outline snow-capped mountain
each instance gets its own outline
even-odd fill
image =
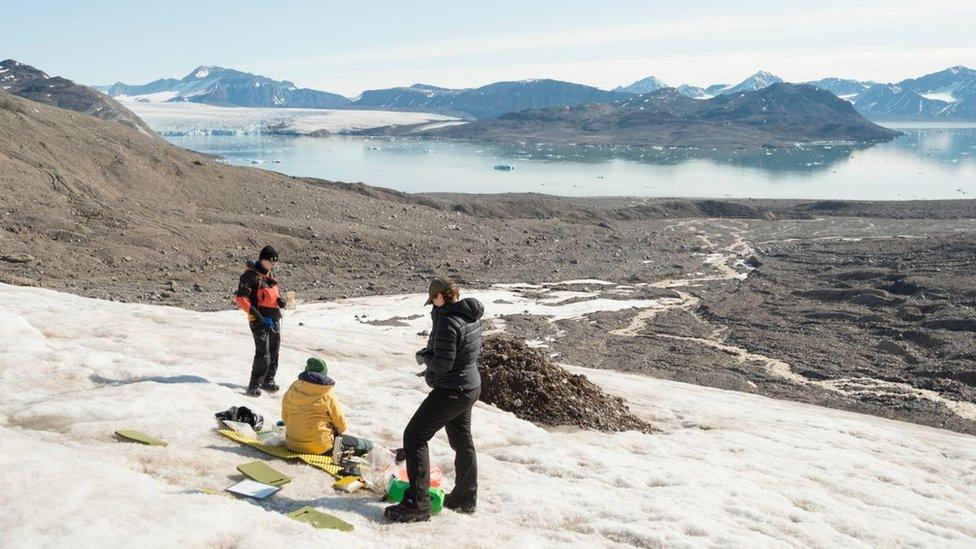
[[[122,83],[100,87],[106,93],[129,102],[191,102],[228,107],[352,108],[436,112],[480,118],[531,108],[548,108],[618,100],[631,94],[604,90],[585,85],[548,79],[533,79],[505,82],[497,82],[476,88],[451,89],[425,84],[369,90],[352,99],[322,91],[297,88],[293,83],[214,66],[201,66],[182,79],[161,79],[142,85],[129,85]]]
[[[277,81],[266,77],[215,66],[200,66],[182,79],[161,79],[142,85],[128,85],[121,82],[100,88],[112,97],[124,97],[128,100],[147,102],[165,101],[178,102],[183,101],[230,107],[338,108],[348,105],[351,100],[338,94],[298,87],[290,81]]]
[[[181,83],[180,79],[166,78],[153,81],[149,83],[141,85],[130,85],[118,82],[110,86],[95,86],[100,90],[109,95],[114,97],[118,97],[122,96],[139,98],[147,102],[151,101],[153,102],[165,100],[166,97],[172,97],[176,95],[174,91]]]
[[[831,77],[813,81],[809,81],[804,83],[826,90],[843,99],[849,100],[864,92],[877,83],[869,81],[865,82],[850,79],[846,79]]]
[[[532,108],[549,108],[608,102],[627,97],[633,94],[616,91],[608,91],[585,85],[548,79],[531,79],[517,81],[497,82],[476,88],[450,89],[420,84],[407,87],[391,88],[365,91],[356,99],[353,105],[358,108],[405,110],[418,110],[456,114],[464,114],[477,118],[491,117]]]
[[[737,84],[714,84],[703,88],[687,84],[678,85],[676,88],[682,95],[696,99],[708,99],[716,96],[763,89],[775,83],[783,82],[782,79],[766,71],[759,71]],[[665,87],[664,83],[654,77],[650,77],[625,87],[618,87],[615,91],[624,91],[637,94],[647,93]],[[639,85],[648,81],[647,89],[640,89]],[[657,87],[651,87],[652,82]]]
[[[910,90],[906,90],[895,84],[877,84],[866,91],[850,99],[857,110],[871,117],[881,119],[929,119],[938,117],[949,106],[947,102],[926,98]]]
[[[770,86],[773,84],[784,82],[782,79],[766,71],[758,71],[741,82],[735,85],[726,87],[719,90],[715,91],[714,95],[722,95],[750,91],[756,91]]]
[[[713,96],[708,94],[704,88],[699,87],[686,84],[683,84],[676,87],[679,93],[685,96],[696,99],[707,99]]]
[[[12,59],[6,59],[0,63],[0,89],[14,93],[19,89],[33,83],[40,81],[46,81],[52,77],[32,66],[24,64]]]
[[[347,108],[435,112],[472,118],[485,118],[528,109],[550,108],[610,102],[658,90],[667,86],[660,79],[650,76],[610,91],[576,83],[547,79],[498,82],[475,88],[447,88],[425,84],[369,90],[352,99],[328,92],[299,88],[289,81],[277,81],[266,77],[214,66],[200,66],[182,79],[162,79],[141,85],[116,84],[99,88],[111,96],[139,102],[193,102],[219,106],[321,108]],[[876,119],[941,120],[976,120],[976,71],[961,65],[939,72],[890,84],[839,78],[825,78],[804,83],[826,90],[851,103],[864,115]],[[759,71],[736,84],[715,84],[705,87],[683,84],[675,88],[683,95],[696,99],[760,90],[784,80],[766,71]]]
[[[849,99],[859,111],[869,117],[888,120],[976,120],[976,71],[963,66],[956,66],[945,70],[917,78],[904,80],[895,84],[876,84],[859,94]]]
[[[615,91],[632,93],[637,95],[651,92],[663,88],[668,87],[669,86],[659,79],[653,76],[649,76],[633,83],[627,86],[619,86],[613,90]]]
[[[710,96],[714,96],[719,94],[723,91],[733,86],[726,84],[713,84],[703,89],[705,93]]]
[[[915,92],[930,100],[943,101],[949,103],[956,103],[964,99],[973,97],[976,93],[976,71],[963,66],[955,66],[945,70],[927,75],[914,79],[908,79],[898,83],[901,88]]]
[[[829,91],[840,98],[851,102],[860,113],[870,118],[880,120],[976,120],[976,71],[960,65],[945,70],[916,78],[885,84],[875,82],[831,77],[804,83]],[[715,96],[762,89],[783,80],[767,72],[760,71],[735,86],[718,84],[703,88],[687,85],[678,86],[677,90],[688,97],[703,99]]]
[[[37,68],[11,59],[0,62],[0,89],[27,99],[53,106],[79,112],[132,127],[150,135],[153,131],[135,114],[118,102],[90,87],[74,83],[73,81],[57,76],[50,76]]]

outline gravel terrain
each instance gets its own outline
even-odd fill
[[[272,243],[282,253],[278,271],[284,287],[308,301],[377,294],[423,292],[432,273],[448,273],[473,289],[509,282],[539,283],[599,278],[610,285],[575,283],[610,299],[658,299],[661,307],[598,313],[556,322],[523,314],[506,319],[506,335],[544,341],[558,362],[619,370],[843,408],[976,434],[976,314],[976,201],[879,202],[661,199],[586,199],[528,195],[410,195],[370,186],[291,177],[252,168],[231,167],[124,126],[0,93],[0,283],[41,286],[91,297],[204,310],[230,309],[238,275],[261,246]]]

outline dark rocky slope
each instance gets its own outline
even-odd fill
[[[10,59],[0,62],[0,89],[24,98],[44,104],[84,113],[106,120],[117,122],[149,134],[154,133],[140,118],[118,102],[93,88],[77,84],[62,77],[52,77],[34,67]]]

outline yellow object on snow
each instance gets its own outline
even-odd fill
[[[346,421],[333,391],[333,384],[323,385],[299,379],[290,386],[282,400],[282,418],[285,423],[286,446],[292,451],[313,454],[325,454],[333,448],[333,431],[340,433],[346,431]]]
[[[328,473],[337,478],[341,478],[341,468],[333,464],[330,456],[326,455],[318,455],[302,453],[293,451],[283,446],[275,446],[262,443],[260,440],[248,438],[230,429],[218,429],[219,433],[224,436],[240,443],[250,446],[267,454],[284,459],[298,459],[312,466],[320,469]]]

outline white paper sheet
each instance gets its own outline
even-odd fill
[[[247,479],[225,489],[226,491],[258,499],[263,499],[277,492],[280,488]]]

